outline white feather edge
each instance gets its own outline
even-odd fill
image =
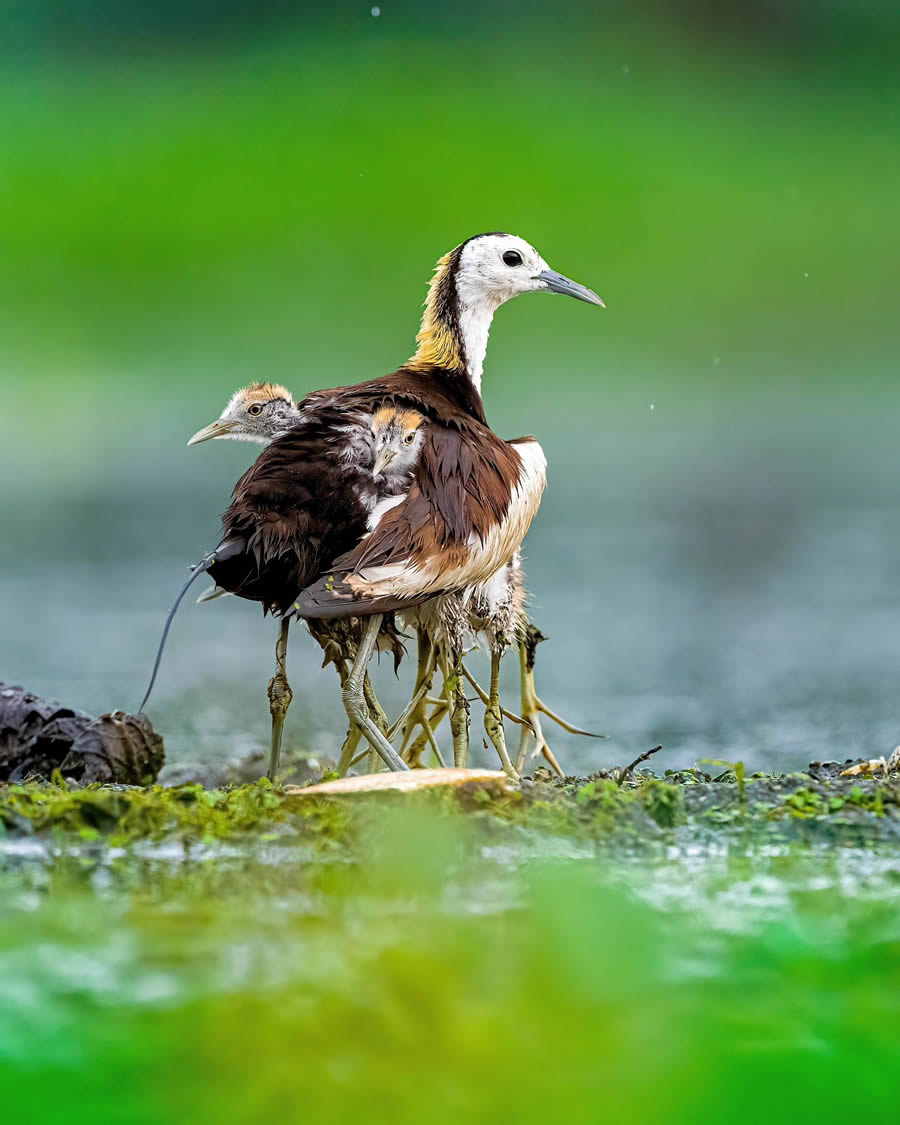
[[[468,543],[469,551],[463,563],[450,569],[441,566],[441,558],[435,558],[421,568],[410,560],[391,565],[367,567],[347,578],[348,584],[367,597],[411,597],[450,589],[461,592],[466,600],[474,587],[487,582],[512,559],[522,542],[538,509],[546,483],[546,457],[538,442],[526,442],[512,446],[521,461],[519,481],[513,490],[504,519],[492,528],[483,541],[476,533],[470,535]]]

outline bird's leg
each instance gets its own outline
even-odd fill
[[[422,730],[405,753],[406,760],[412,765],[419,765],[422,753],[427,745],[431,748],[441,766],[445,765],[434,737],[434,732],[443,720],[449,709],[446,698],[438,700],[426,699],[426,703],[435,704],[431,715],[426,717],[422,725]]]
[[[341,777],[345,776],[354,763],[356,751],[362,736],[362,731],[356,724],[351,721],[348,731],[341,749],[337,766],[337,771]],[[339,678],[342,691],[345,687],[349,675],[346,661],[341,655],[335,655],[330,660],[326,658],[326,663],[330,662],[334,663]]]
[[[401,731],[401,754],[410,765],[419,765],[422,750],[428,745],[432,749],[439,764],[444,764],[436,743],[427,711],[427,695],[432,685],[438,652],[432,640],[424,630],[420,630],[418,640],[418,658],[414,693],[410,703],[398,719],[395,728]],[[411,749],[407,753],[407,747],[413,732],[417,726],[421,728],[421,733]]]
[[[602,739],[608,736],[587,731],[575,726],[550,709],[537,695],[534,683],[534,669],[537,645],[546,639],[535,625],[529,622],[526,626],[520,642],[521,685],[522,699],[522,715],[533,727],[537,740],[532,756],[541,753],[554,771],[563,776],[563,772],[548,745],[541,729],[540,714],[544,715],[567,732],[581,736]],[[517,764],[520,771],[524,766],[524,756],[527,752],[528,732],[523,729]]]
[[[460,668],[462,659],[460,647],[453,646],[451,662],[444,654],[444,693],[450,713],[450,722],[454,753],[454,766],[461,768],[467,767],[469,739],[469,704],[465,694],[463,677]]]
[[[344,705],[351,722],[359,726],[372,747],[376,750],[391,770],[404,771],[408,769],[407,765],[396,753],[384,734],[371,719],[365,699],[365,679],[368,662],[374,648],[383,618],[382,614],[375,614],[366,619],[352,668],[347,678],[342,694]]]
[[[354,762],[357,748],[364,732],[355,724],[351,723],[341,749],[339,760],[337,766],[337,771],[343,778]]]
[[[540,720],[541,708],[534,689],[534,654],[537,644],[543,638],[533,625],[529,624],[526,634],[519,645],[520,666],[521,706],[522,717],[530,724],[531,730],[526,726],[522,726],[516,768],[519,773],[524,769],[531,736],[535,736],[536,744],[533,754],[541,753],[558,776],[563,777],[564,773],[548,745],[544,736]]]
[[[367,672],[364,678],[364,696],[370,717],[379,730],[388,738],[388,722],[387,717],[373,689],[370,677]],[[379,755],[373,747],[369,753],[369,758],[367,768],[367,773],[374,773],[379,772]]]
[[[484,716],[485,729],[498,754],[503,770],[514,779],[518,779],[518,774],[511,763],[506,746],[502,712],[499,699],[499,686],[501,650],[492,644],[491,661],[490,689]]]
[[[462,673],[474,690],[483,704],[487,706],[490,700],[489,696],[480,685],[468,669],[463,662],[461,666]],[[526,727],[530,727],[530,724],[520,716],[512,712],[505,708],[501,707],[501,714],[505,718],[520,726]]]
[[[410,730],[418,720],[420,706],[431,685],[436,658],[435,649],[431,639],[424,629],[418,631],[417,648],[417,667],[414,691],[411,701],[398,718],[392,730],[399,731],[404,747]]]
[[[286,674],[286,664],[287,646],[290,620],[286,617],[281,620],[275,651],[276,671],[268,686],[268,694],[272,724],[270,757],[267,775],[270,781],[274,781],[279,764],[285,718],[293,696]]]

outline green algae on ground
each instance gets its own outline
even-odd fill
[[[669,837],[706,839],[736,832],[770,838],[808,839],[810,832],[858,841],[860,832],[894,838],[900,831],[900,784],[886,777],[846,778],[809,773],[747,777],[743,793],[732,771],[713,779],[695,770],[658,778],[649,771],[623,780],[600,773],[588,779],[528,780],[501,793],[478,787],[407,794],[372,794],[332,797],[287,793],[267,782],[211,789],[196,785],[145,788],[91,786],[81,789],[60,785],[28,783],[0,787],[0,833],[105,841],[116,847],[142,841],[182,840],[187,843],[246,840],[301,842],[326,847],[347,844],[379,811],[392,806],[420,808],[438,816],[463,815],[492,835],[509,828],[615,846],[645,846]]]
[[[142,840],[158,841],[169,838],[207,842],[277,833],[287,826],[309,838],[334,839],[342,834],[348,820],[340,804],[308,800],[299,808],[296,799],[284,795],[263,781],[228,789],[205,789],[197,784],[169,789],[159,786],[145,788],[92,786],[74,790],[63,786],[31,783],[0,787],[0,831],[23,834],[52,833],[63,836],[71,835],[91,840],[105,837],[112,845],[126,845]]]

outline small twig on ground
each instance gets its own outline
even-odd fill
[[[626,767],[619,772],[618,783],[620,786],[626,777],[633,772],[636,767],[643,762],[648,760],[652,756],[663,749],[663,745],[658,745],[653,748],[642,753]]]

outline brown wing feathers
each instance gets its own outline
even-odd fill
[[[478,423],[459,430],[432,424],[427,432],[415,478],[403,503],[386,513],[373,533],[349,551],[334,560],[331,570],[297,596],[296,606],[301,615],[311,617],[337,617],[351,614],[385,612],[415,605],[439,593],[433,589],[419,597],[363,596],[344,581],[346,576],[372,567],[408,564],[419,570],[436,561],[447,572],[463,563],[473,534],[484,542],[491,529],[503,519],[519,477],[519,461],[512,448]]]
[[[260,601],[266,610],[287,611],[296,593],[318,576],[330,560],[356,543],[365,531],[368,511],[363,499],[373,483],[369,470],[347,462],[344,455],[348,444],[346,426],[360,417],[341,410],[323,407],[271,444],[237,483],[230,505],[223,518],[223,539],[244,539],[244,551],[211,567],[209,572],[218,585],[247,599]]]
[[[243,539],[245,546],[240,554],[211,566],[210,573],[218,585],[243,597],[261,602],[266,610],[286,612],[298,602],[303,616],[343,616],[357,612],[378,612],[414,603],[410,600],[384,599],[378,603],[348,602],[340,575],[364,566],[396,564],[409,559],[415,567],[439,556],[450,566],[459,562],[473,533],[483,540],[492,526],[504,518],[521,469],[515,452],[486,426],[479,396],[467,381],[448,380],[446,372],[401,369],[394,374],[362,384],[312,393],[299,406],[300,423],[269,446],[236,485],[231,504],[223,519],[223,539]],[[366,537],[368,510],[363,500],[372,485],[369,460],[346,457],[351,444],[360,441],[347,428],[358,423],[360,433],[368,433],[365,419],[384,404],[416,408],[430,420],[413,484],[404,503],[387,513],[371,536]]]

